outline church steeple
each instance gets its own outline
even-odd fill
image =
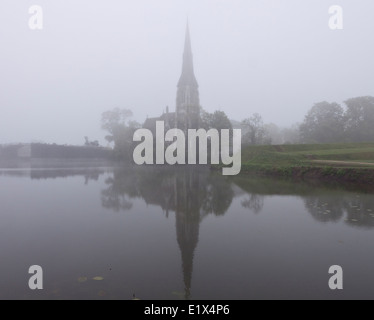
[[[177,87],[176,110],[176,123],[177,127],[185,131],[189,129],[199,129],[200,113],[200,109],[198,85],[194,72],[193,59],[189,24],[187,21],[183,56],[182,73],[179,79]]]
[[[187,20],[187,23],[185,37],[184,49],[183,56],[183,60],[182,73],[178,83],[178,87],[185,85],[192,85],[198,87],[198,84],[194,74],[193,59],[191,41],[190,37],[189,24]]]

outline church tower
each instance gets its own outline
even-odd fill
[[[176,107],[175,119],[176,121],[176,127],[186,132],[189,129],[198,129],[200,120],[200,109],[198,85],[196,78],[194,74],[192,49],[188,22],[187,22],[183,58],[182,73],[178,82],[177,88]]]

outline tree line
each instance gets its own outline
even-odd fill
[[[230,120],[224,111],[217,110],[210,113],[201,108],[201,116],[200,127],[206,129],[242,129],[242,145],[250,145],[319,143],[374,142],[374,97],[368,96],[347,99],[343,106],[335,102],[330,103],[326,101],[315,103],[307,113],[301,124],[297,123],[287,128],[281,128],[272,123],[264,123],[262,116],[258,113],[251,114],[246,118],[240,121]],[[134,146],[133,137],[135,130],[141,128],[141,124],[130,119],[133,115],[132,110],[116,108],[102,113],[101,123],[102,129],[108,133],[105,139],[110,143],[114,143],[114,151],[117,156],[131,160],[132,154],[131,150]]]
[[[274,124],[264,124],[262,117],[258,114],[254,114],[240,123],[243,133],[243,143],[252,145],[259,144],[292,144],[333,143],[351,143],[374,142],[374,97],[370,96],[363,96],[345,100],[343,105],[333,102],[322,101],[314,104],[307,113],[304,118],[302,123],[293,125],[288,128],[280,128]]]
[[[347,99],[342,105],[335,102],[331,102],[324,101],[316,103],[312,106],[305,116],[302,123],[294,125],[288,128],[280,128],[274,124],[264,124],[262,117],[257,113],[239,123],[243,131],[243,144],[293,144],[334,143],[353,143],[374,142],[374,97],[370,96],[364,96]]]
[[[348,99],[344,102],[345,108],[336,102],[330,103],[325,101],[315,104],[309,111],[305,117],[304,121],[300,126],[300,132],[303,143],[328,143],[351,142],[372,142],[374,138],[374,97],[367,96]]]

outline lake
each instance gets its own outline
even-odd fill
[[[372,191],[363,188],[290,181],[249,176],[229,178],[208,170],[185,167],[171,169],[151,167],[57,167],[45,167],[0,169],[0,299],[132,299],[134,295],[141,299],[226,299],[372,299],[374,295],[374,199]],[[344,272],[344,290],[330,290],[328,283],[331,276],[328,272],[331,265],[340,265]],[[43,290],[30,290],[28,283],[31,276],[28,271],[33,264],[43,268]]]

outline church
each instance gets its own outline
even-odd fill
[[[166,106],[166,111],[159,117],[151,118],[147,118],[142,128],[149,129],[154,134],[156,130],[156,121],[164,121],[165,126],[165,130],[176,128],[181,129],[185,134],[188,129],[199,129],[200,125],[200,107],[198,85],[194,72],[192,51],[189,27],[187,22],[183,58],[182,72],[177,85],[176,107],[175,112],[169,112],[169,108]]]

